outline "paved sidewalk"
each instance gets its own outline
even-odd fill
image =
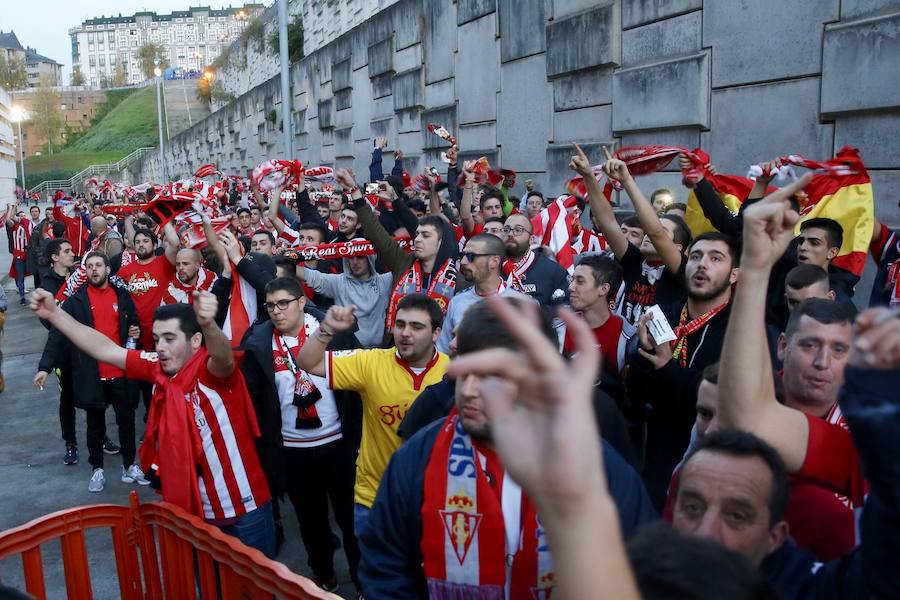
[[[79,443],[79,465],[63,466],[64,444],[61,438],[58,414],[58,386],[54,376],[50,376],[43,392],[31,384],[46,338],[46,332],[27,307],[20,306],[14,284],[5,277],[9,256],[4,244],[0,244],[0,264],[4,270],[3,284],[10,301],[2,347],[6,389],[0,397],[0,531],[17,526],[37,517],[65,508],[94,503],[126,504],[129,493],[136,488],[143,502],[159,498],[150,487],[125,484],[120,481],[121,456],[105,456],[107,481],[106,490],[97,494],[88,492],[87,487],[91,472],[87,459],[84,412],[79,410],[76,429]],[[118,587],[111,536],[105,531],[99,530],[87,535],[88,551],[94,599],[118,598]],[[278,558],[298,574],[310,576],[295,516],[288,503],[283,508],[287,541]],[[59,543],[42,546],[45,576],[49,598],[65,598],[64,581]],[[20,560],[0,561],[0,582],[24,590]],[[347,573],[347,566],[343,551],[334,554],[342,595],[355,598],[355,591]],[[108,432],[113,441],[118,439],[111,409],[107,414]],[[143,407],[138,410],[138,436],[143,432]],[[29,276],[27,290],[31,290],[32,280]]]

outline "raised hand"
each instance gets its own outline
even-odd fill
[[[358,187],[353,171],[349,169],[338,169],[335,173],[336,180],[340,186],[348,190],[353,189]]]
[[[195,290],[192,294],[193,302],[192,302],[198,323],[203,329],[215,323],[215,319],[218,308],[218,302],[216,297],[212,292]]]
[[[860,367],[879,369],[900,369],[900,318],[896,309],[891,309],[884,307],[878,307],[867,310],[858,316],[854,325],[854,340],[849,359],[849,364]]]
[[[588,178],[593,177],[592,165],[579,145],[575,144],[574,146],[576,154],[571,159],[569,167],[584,178]]]
[[[609,178],[624,183],[632,178],[624,161],[612,157],[607,147],[603,146],[603,151],[607,160],[603,165],[603,170]]]
[[[347,307],[334,305],[328,309],[324,320],[322,323],[326,328],[332,332],[346,331],[352,328],[355,322],[355,313],[356,307],[351,305]]]
[[[55,298],[49,291],[39,288],[32,292],[29,303],[31,309],[37,317],[47,320],[57,311],[57,307]]]
[[[240,250],[240,243],[231,231],[225,230],[219,234],[220,242],[228,259],[236,265],[242,258]]]
[[[799,214],[790,206],[789,197],[801,190],[813,176],[809,173],[751,205],[743,212],[743,247],[741,263],[742,268],[770,269],[779,258],[783,255],[794,236],[794,227],[799,219]]]

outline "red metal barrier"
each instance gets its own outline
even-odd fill
[[[40,600],[47,598],[40,545],[59,538],[61,545],[67,597],[71,600],[88,600],[92,598],[87,550],[83,534],[88,529],[107,528],[111,530],[121,598],[127,600],[176,598],[193,600],[197,598],[251,599],[276,598],[288,600],[333,599],[338,597],[320,589],[309,579],[296,575],[281,563],[268,559],[262,554],[176,506],[162,502],[141,504],[136,493],[131,492],[130,506],[110,505],[90,505],[64,510],[41,517],[19,527],[0,533],[0,560],[21,554],[26,591]]]

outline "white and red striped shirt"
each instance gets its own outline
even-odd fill
[[[285,447],[311,447],[323,445],[341,439],[342,435],[341,426],[334,396],[325,379],[305,372],[305,376],[313,383],[321,394],[321,398],[315,404],[317,414],[322,423],[321,427],[313,429],[299,429],[295,426],[298,415],[298,407],[293,404],[294,394],[296,387],[296,376],[292,368],[297,368],[296,357],[302,347],[297,337],[282,336],[275,331],[272,342],[275,378],[282,414],[282,436]],[[304,327],[306,340],[316,331],[320,323],[312,316],[305,313]],[[287,356],[280,341],[286,346],[292,357]]]
[[[26,256],[26,249],[30,239],[33,227],[33,223],[29,220],[23,219],[18,222],[14,223],[11,228],[13,247],[13,258],[19,260],[25,260]]]
[[[216,274],[211,270],[201,267],[198,273],[197,280],[195,284],[191,286],[184,285],[177,276],[172,278],[166,290],[163,294],[161,301],[161,305],[180,303],[192,304],[192,291],[209,291],[217,278]]]
[[[255,416],[247,413],[253,410],[250,399],[244,397],[239,390],[245,389],[240,368],[236,365],[231,375],[224,379],[212,375],[205,363],[200,369],[198,378],[184,399],[192,404],[195,422],[202,443],[201,470],[198,480],[203,512],[205,519],[220,520],[239,517],[265,504],[271,498],[267,483],[257,455],[251,421]],[[133,350],[128,352],[126,363],[126,377],[153,382],[160,376],[160,367],[156,353]]]

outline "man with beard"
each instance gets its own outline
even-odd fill
[[[362,558],[359,573],[366,599],[427,597],[492,598],[551,597],[555,569],[538,509],[505,468],[494,448],[491,419],[485,408],[488,397],[497,395],[496,380],[491,382],[475,374],[458,378],[455,388],[455,412],[418,432],[398,450],[384,474],[367,527],[360,536]],[[601,455],[611,503],[594,505],[594,509],[609,506],[613,521],[618,517],[617,535],[629,536],[639,525],[655,517],[639,477],[611,447],[594,432],[593,446],[578,449]],[[473,353],[513,351],[519,348],[516,338],[488,305],[492,298],[469,309],[458,328],[458,349],[460,360]],[[556,345],[556,335],[547,316],[542,318],[534,333],[550,348]],[[516,320],[537,310],[530,301],[514,312]],[[503,392],[515,384],[503,382]]]
[[[631,360],[626,383],[631,408],[637,411],[647,409],[645,449],[643,476],[655,505],[662,508],[672,470],[679,461],[688,445],[695,416],[696,393],[703,369],[708,365],[718,361],[728,320],[732,285],[737,281],[739,272],[739,250],[733,238],[718,232],[710,232],[698,236],[688,248],[685,276],[688,298],[686,303],[660,307],[677,335],[672,346],[667,342],[657,346],[648,332],[649,313],[642,316],[639,327],[640,347]]]
[[[62,332],[52,327],[34,381],[35,386],[43,388],[49,372],[57,363],[60,356],[69,356],[72,379],[78,383],[75,393],[75,406],[85,409],[87,425],[87,443],[92,474],[88,487],[89,492],[102,492],[106,482],[104,470],[104,440],[106,436],[106,406],[111,404],[115,413],[123,462],[121,480],[126,483],[149,484],[140,467],[136,464],[135,423],[133,392],[121,367],[97,360],[89,354],[73,349]],[[125,345],[127,338],[139,337],[138,319],[134,304],[126,290],[109,285],[108,259],[103,253],[89,252],[84,263],[87,285],[83,285],[62,305],[62,309],[79,323],[98,332],[117,345]]]
[[[473,282],[473,286],[455,295],[450,302],[439,339],[436,344],[439,351],[449,353],[450,343],[456,329],[468,309],[485,298],[497,294],[528,299],[528,297],[510,287],[501,275],[502,262],[505,252],[504,243],[494,235],[486,234],[478,234],[468,240],[461,255],[459,271],[469,281]]]
[[[142,348],[149,351],[154,348],[152,328],[154,310],[162,304],[162,300],[175,273],[174,265],[179,247],[178,238],[171,223],[164,228],[167,237],[164,255],[158,256],[156,252],[159,241],[155,233],[150,229],[138,228],[133,235],[133,248],[137,259],[119,269],[117,275],[127,286],[136,307],[141,327],[141,337],[140,341]]]
[[[217,277],[214,272],[202,266],[202,257],[199,251],[188,248],[182,248],[176,253],[175,268],[175,277],[171,279],[162,299],[162,304],[185,303],[192,303],[193,291],[210,291]]]
[[[611,205],[606,199],[592,171],[591,163],[578,145],[569,167],[583,177],[590,202],[593,221],[623,268],[624,288],[622,298],[616,310],[628,323],[635,326],[646,309],[655,304],[665,305],[683,301],[684,295],[683,273],[685,260],[682,251],[690,243],[691,234],[683,219],[672,215],[659,215],[637,186],[624,161],[612,158],[605,148],[607,159],[603,166],[604,172],[612,179],[620,182],[631,200],[638,218],[642,239],[639,246],[632,242],[624,223],[620,227]]]
[[[392,330],[395,344],[392,348],[336,352],[326,352],[326,348],[335,333],[348,330],[354,325],[353,307],[332,306],[316,332],[306,341],[297,358],[298,366],[307,373],[326,379],[330,389],[356,391],[361,395],[364,412],[362,440],[357,463],[354,516],[356,535],[363,533],[384,469],[401,442],[397,431],[409,406],[424,388],[441,380],[448,364],[448,357],[436,350],[435,343],[440,333],[443,317],[439,305],[427,295],[415,293],[404,296],[399,302]]]
[[[507,259],[502,271],[509,274],[513,288],[534,298],[543,307],[562,305],[567,301],[568,277],[566,270],[557,263],[536,252],[531,249],[531,238],[534,230],[531,221],[524,215],[516,213],[507,217],[502,232],[504,237]]]

